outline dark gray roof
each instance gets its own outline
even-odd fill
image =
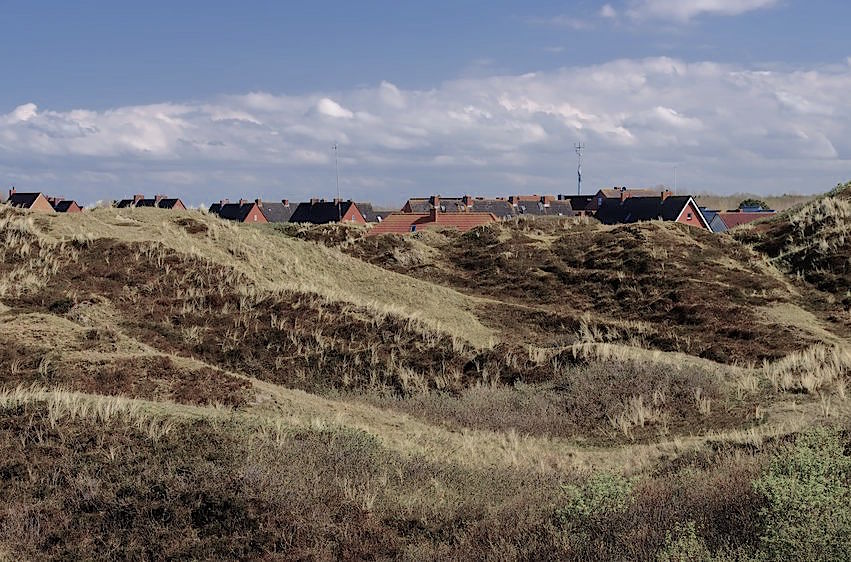
[[[492,213],[499,218],[504,218],[516,216],[516,211],[513,205],[506,200],[502,199],[481,199],[477,198],[473,200],[473,204],[470,211],[475,212],[487,212]]]
[[[320,201],[318,202],[312,202],[300,203],[290,218],[290,222],[297,223],[325,224],[339,221],[340,217],[345,215],[354,204],[352,201],[343,201],[338,203],[326,201]]]
[[[58,212],[67,212],[70,207],[76,203],[72,200],[63,200],[57,202],[53,204],[53,208]]]
[[[547,203],[540,201],[526,201],[520,200],[516,206],[517,214],[521,215],[552,216],[573,216],[573,210],[569,201],[563,200],[557,200]]]
[[[358,209],[366,221],[373,223],[378,222],[383,219],[393,211],[374,209],[372,204],[368,202],[357,202],[356,204]]]
[[[602,206],[597,211],[596,218],[605,224],[633,223],[641,221],[658,220],[675,221],[691,198],[690,196],[669,196],[663,201],[661,197],[656,196],[652,197],[632,196],[622,202],[618,199],[605,199]]]
[[[471,206],[467,205],[463,197],[441,197],[440,202],[441,212],[449,213],[464,212],[470,211],[475,212],[488,212],[492,213],[499,218],[512,217],[516,215],[518,211],[510,202],[504,199],[477,197],[469,199]],[[430,198],[413,198],[408,200],[408,205],[413,213],[426,213],[430,212],[432,205]]]
[[[726,232],[727,227],[717,210],[711,210],[704,207],[700,207],[700,211],[710,228],[714,232]]]
[[[260,209],[269,223],[288,223],[296,208],[296,204],[292,203],[285,204],[281,201],[275,202],[260,201]]]
[[[224,219],[243,222],[256,203],[252,201],[253,202],[241,203],[224,203],[226,204],[216,203],[210,206],[209,213],[215,214]]]
[[[35,202],[41,194],[40,192],[28,193],[18,193],[16,192],[7,199],[6,203],[10,204],[11,206],[29,209]]]
[[[707,217],[705,211],[704,215],[708,222],[711,230],[714,232],[725,232],[729,229],[720,214],[716,212],[712,212],[712,218]]]
[[[461,212],[465,210],[466,206],[462,197],[440,197],[441,212]],[[431,198],[412,198],[407,201],[412,213],[428,213],[432,208]]]
[[[563,196],[559,196],[561,201],[568,201],[571,205],[572,211],[582,211],[586,210],[593,200],[593,196],[589,195],[565,195]]]
[[[163,198],[158,201],[153,198],[149,199],[145,199],[140,199],[134,203],[134,199],[124,199],[119,201],[116,205],[117,208],[144,207],[154,207],[166,209],[172,209],[181,201],[177,198]]]

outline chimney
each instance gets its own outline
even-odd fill
[[[283,206],[288,207],[289,207],[289,200],[287,199],[283,199],[282,202]]]
[[[262,199],[258,197],[258,198],[255,199],[255,203],[256,203],[258,207],[262,206]]]
[[[220,206],[223,206],[229,204],[229,199],[225,198],[220,200]]]
[[[673,193],[669,190],[665,189],[666,190],[661,191],[661,201],[663,201],[663,202]]]
[[[620,191],[620,201],[623,202],[629,197],[628,193],[625,187],[622,187]]]
[[[154,197],[155,205],[158,205],[160,201],[161,201],[166,198],[166,196],[161,194],[159,194]]]
[[[333,201],[334,204],[340,204],[342,203],[342,199],[340,198],[334,198]]]
[[[248,200],[242,199],[239,200],[239,205],[241,206],[246,204]]]
[[[464,195],[462,198],[463,204],[467,207],[471,207],[473,204],[473,198],[469,195]]]
[[[317,198],[311,198],[310,200],[310,204],[313,205],[317,204],[319,201],[319,199]]]
[[[439,214],[440,210],[440,195],[433,195],[431,199],[432,206],[430,210],[430,218],[432,222],[437,222],[437,218]]]
[[[142,194],[135,194],[133,197],[133,203],[134,205],[138,203],[140,201],[144,199],[144,195]]]
[[[17,190],[13,187],[12,186],[9,190],[9,197],[10,199],[15,195],[16,191]]]

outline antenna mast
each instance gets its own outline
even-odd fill
[[[582,152],[585,148],[585,144],[581,142],[574,145],[575,151],[577,155],[577,195],[581,195],[581,190],[582,174],[581,170],[582,162]]]
[[[341,222],[342,218],[341,207],[341,199],[339,183],[338,155],[338,146],[336,142],[335,142],[332,147],[334,151],[335,159],[335,174],[336,188],[337,198],[338,218],[338,222]]]

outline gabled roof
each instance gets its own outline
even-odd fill
[[[478,226],[498,221],[494,214],[479,212],[453,213],[438,213],[435,221],[430,213],[414,213],[394,212],[387,216],[382,222],[370,229],[368,235],[388,234],[392,233],[401,234],[436,228],[454,228],[463,232]]]
[[[358,202],[355,204],[362,215],[367,222],[380,222],[393,211],[388,211],[376,210],[370,202]]]
[[[573,211],[584,211],[591,204],[593,200],[593,196],[589,195],[575,195],[571,196],[561,196],[561,201],[565,201],[565,200],[569,202]]]
[[[663,200],[658,194],[654,196],[631,196],[623,201],[619,199],[606,199],[598,210],[596,215],[597,219],[606,224],[633,223],[643,221],[657,220],[676,221],[691,202],[700,215],[700,211],[691,196],[668,196]],[[710,227],[701,213],[700,217],[705,226]]]
[[[43,194],[39,192],[24,193],[16,192],[7,199],[6,203],[14,207],[30,209],[36,201]]]
[[[74,200],[63,200],[53,203],[52,205],[55,211],[64,213],[69,211],[72,207],[76,206],[77,208],[82,209]]]
[[[260,201],[259,208],[269,223],[288,223],[295,210],[297,205],[293,203],[284,204],[284,201],[274,202]]]
[[[632,189],[628,188],[625,190],[629,197],[651,197],[660,195],[661,190],[651,189]],[[614,187],[612,188],[603,188],[598,191],[598,194],[602,194],[605,198],[620,198],[623,189]]]
[[[351,201],[334,202],[322,201],[312,202],[300,203],[290,218],[290,222],[295,223],[302,223],[323,224],[335,222],[339,222],[340,217],[345,216],[352,206],[357,206]]]
[[[546,202],[540,201],[521,201],[515,206],[517,214],[533,215],[542,216],[546,215],[553,216],[573,216],[573,210],[570,201],[566,200],[557,200]]]
[[[216,203],[210,206],[209,213],[215,214],[224,219],[244,222],[246,218],[256,204],[253,200],[252,202],[242,203],[224,203],[226,204]]]
[[[504,199],[495,199],[475,198],[470,211],[477,212],[491,213],[500,218],[514,217],[517,212],[513,205]]]
[[[132,199],[122,199],[116,204],[116,208],[144,207],[153,207],[167,209],[172,209],[178,206],[185,207],[179,198],[163,198],[158,200],[155,198],[144,198],[135,201]]]
[[[441,212],[449,213],[465,211],[467,207],[463,197],[440,197]],[[410,207],[410,213],[428,213],[432,207],[432,199],[428,197],[426,198],[410,198],[407,202],[406,207]]]
[[[775,215],[775,211],[764,211],[760,212],[754,211],[729,211],[727,212],[720,212],[719,215],[727,227],[729,229],[764,218]]]

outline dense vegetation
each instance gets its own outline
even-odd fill
[[[196,212],[94,210],[77,217],[34,215],[0,207],[0,559],[289,559],[848,560],[851,529],[851,407],[846,388],[851,370],[847,187],[830,194],[735,234],[716,236],[665,223],[608,228],[587,220],[523,220],[470,231],[366,238],[361,227],[239,227]]]

